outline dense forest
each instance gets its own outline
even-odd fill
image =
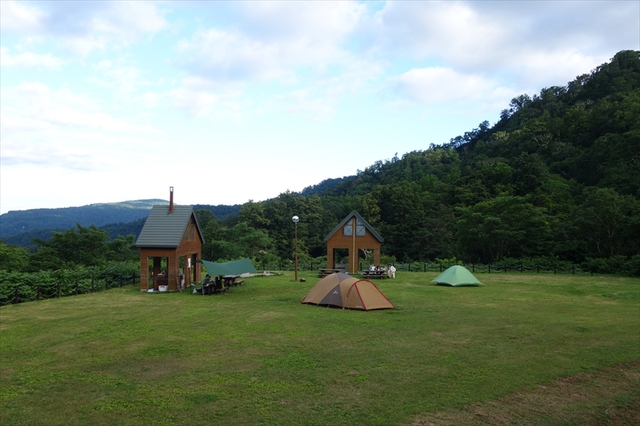
[[[206,240],[202,257],[209,260],[232,259],[248,256],[258,263],[291,260],[294,252],[292,215],[298,215],[298,253],[302,261],[326,256],[325,236],[352,210],[357,210],[385,239],[382,248],[385,262],[431,261],[454,258],[465,262],[490,263],[513,259],[551,259],[587,265],[592,270],[640,274],[640,51],[620,51],[608,62],[562,86],[545,88],[537,95],[522,95],[513,99],[493,127],[487,122],[441,146],[434,145],[387,160],[381,160],[353,176],[328,180],[297,193],[287,192],[267,201],[246,203],[235,213],[219,218],[205,206],[194,206]],[[106,232],[79,227],[55,234],[54,241],[37,240],[38,250],[31,257],[44,250],[56,255],[56,245],[72,240],[67,234]],[[111,249],[111,257],[136,256],[122,247],[130,240],[122,236]],[[10,256],[10,247],[3,243],[0,257]]]

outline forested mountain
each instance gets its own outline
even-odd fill
[[[239,223],[263,232],[271,238],[273,252],[282,258],[291,258],[292,250],[290,216],[300,216],[298,231],[304,253],[317,257],[325,252],[324,237],[352,208],[358,210],[385,238],[383,249],[386,255],[401,261],[456,257],[471,262],[492,262],[506,258],[546,256],[578,262],[591,258],[627,260],[640,252],[640,52],[622,50],[609,62],[563,86],[545,88],[537,96],[522,95],[514,99],[495,125],[484,122],[477,128],[453,139],[445,146],[433,146],[385,161],[379,161],[355,176],[329,181],[327,190],[308,189],[316,195],[283,194],[276,199],[243,205],[238,216]]]

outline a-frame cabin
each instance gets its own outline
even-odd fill
[[[335,267],[335,254],[336,249],[348,249],[348,272],[356,274],[359,270],[359,250],[373,250],[374,254],[374,265],[380,265],[380,250],[383,239],[376,231],[358,212],[354,210],[341,221],[325,238],[327,245],[327,268],[331,269]]]
[[[201,258],[201,252],[204,239],[192,206],[179,206],[173,204],[173,187],[170,187],[170,205],[157,205],[153,207],[136,242],[136,247],[140,247],[140,291],[147,291],[151,288],[158,292],[160,286],[167,286],[169,291],[177,290],[179,286],[185,287],[194,282],[200,282],[200,268],[198,262]],[[153,268],[150,274],[150,259]]]

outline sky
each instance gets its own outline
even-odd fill
[[[174,187],[175,204],[239,204],[273,198],[287,191],[297,192],[328,179],[354,175],[377,162],[441,144],[476,128],[485,120],[493,125],[515,96],[538,94],[544,87],[561,86],[609,61],[619,50],[640,50],[640,1],[354,1],[235,1],[128,2],[124,1],[4,1],[0,1],[0,213],[38,208],[54,208],[154,198],[169,200],[169,187]]]

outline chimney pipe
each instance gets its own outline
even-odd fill
[[[173,193],[173,189],[174,189],[171,185],[170,190],[170,200],[169,209],[169,213],[172,213],[174,210]]]

